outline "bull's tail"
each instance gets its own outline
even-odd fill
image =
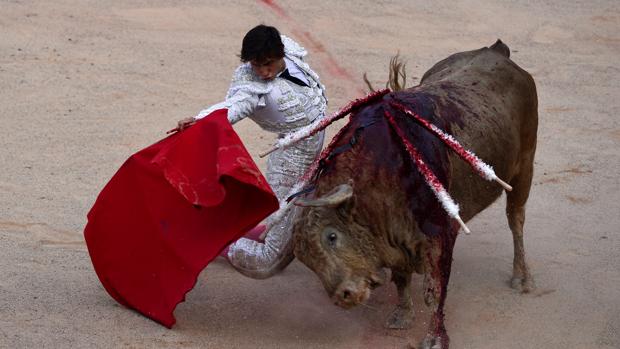
[[[386,89],[388,87],[393,91],[400,91],[406,88],[406,64],[400,60],[399,54],[397,54],[391,58],[389,66],[389,76],[388,80],[385,85]],[[375,92],[376,91],[368,79],[366,73],[364,73],[363,78],[368,87],[371,92]]]
[[[499,39],[489,48],[503,55],[507,58],[511,57],[510,56],[510,51],[509,47],[505,44]]]

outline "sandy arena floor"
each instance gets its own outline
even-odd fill
[[[244,278],[220,259],[208,266],[186,301],[176,309],[177,324],[171,331],[115,303],[103,289],[94,273],[82,236],[87,214],[100,190],[129,155],[163,137],[176,121],[220,100],[226,92],[243,34],[257,23],[270,23],[301,42],[311,53],[309,60],[327,86],[331,113],[363,93],[362,72],[378,85],[386,80],[388,59],[398,51],[407,60],[411,86],[433,63],[453,53],[490,45],[499,37],[511,47],[513,60],[533,75],[538,85],[540,122],[535,181],[528,206],[526,229],[526,250],[539,290],[524,296],[507,287],[512,265],[512,239],[504,216],[503,199],[468,224],[474,233],[458,239],[447,303],[447,325],[453,348],[620,348],[620,150],[620,1],[500,1],[480,0],[431,3],[426,1],[172,1],[66,0],[50,1],[0,0],[0,209],[0,348],[404,348],[422,338],[429,315],[417,291],[417,320],[413,331],[385,331],[381,325],[397,299],[394,285],[381,288],[370,298],[370,306],[345,311],[330,303],[317,277],[297,261],[277,277],[261,281]],[[254,156],[268,148],[273,139],[246,120],[235,127]],[[414,289],[420,290],[421,279],[414,278]]]

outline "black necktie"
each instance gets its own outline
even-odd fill
[[[306,83],[302,80],[293,76],[289,73],[288,69],[286,69],[278,76],[280,77],[288,80],[298,85],[302,86],[309,87],[307,83]]]

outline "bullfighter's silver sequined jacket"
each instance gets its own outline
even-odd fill
[[[265,130],[283,136],[309,124],[316,119],[324,117],[327,105],[324,86],[321,84],[318,76],[303,59],[307,54],[306,50],[290,38],[282,36],[287,66],[294,63],[296,69],[303,73],[308,86],[300,86],[288,80],[278,77],[272,80],[262,80],[254,73],[249,63],[242,64],[235,71],[225,101],[212,106],[200,112],[195,118],[201,118],[218,109],[227,108],[229,121],[233,124],[248,117]],[[298,207],[292,207],[279,222],[274,222],[274,215],[267,218],[266,223],[269,228],[264,243],[242,238],[230,246],[228,255],[230,263],[241,273],[254,278],[266,278],[276,273],[288,265],[292,259],[293,254],[292,237],[292,225],[299,211]],[[265,177],[283,207],[294,185],[305,172],[319,154],[323,145],[324,134],[321,132],[288,148],[275,151],[268,158]]]

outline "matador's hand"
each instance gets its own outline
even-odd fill
[[[188,117],[178,121],[177,126],[179,131],[181,131],[187,128],[196,123],[196,119],[193,117]]]
[[[177,124],[177,127],[166,132],[168,134],[184,130],[185,129],[196,123],[196,119],[193,117],[190,117],[179,120]]]

